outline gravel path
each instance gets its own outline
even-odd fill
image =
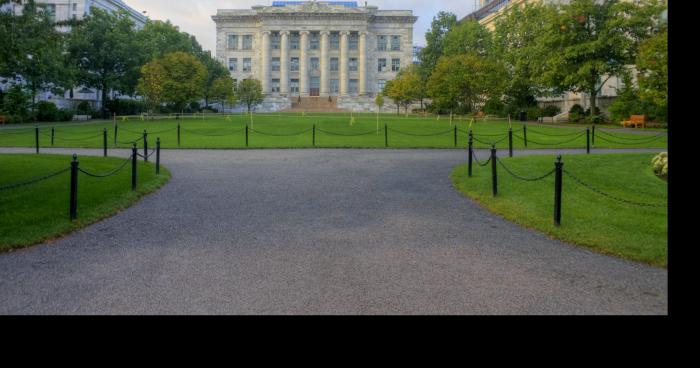
[[[464,150],[307,150],[163,150],[163,162],[174,175],[169,184],[120,214],[56,241],[0,255],[0,314],[668,314],[667,271],[603,255],[554,240],[501,219],[459,194],[447,175],[466,158]],[[0,152],[33,152],[29,149],[0,149]],[[77,150],[81,154],[100,154],[100,150]],[[71,153],[75,150],[53,149],[44,152]],[[553,151],[538,150],[530,153],[547,154]],[[112,153],[127,156],[126,150]]]

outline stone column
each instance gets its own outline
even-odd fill
[[[329,39],[330,31],[321,31],[320,34],[321,39],[320,40],[321,55],[320,60],[320,73],[321,71],[320,80],[320,96],[329,96],[329,78],[330,74],[329,59]]]
[[[349,57],[348,48],[348,41],[349,31],[340,31],[340,42],[339,65],[339,92],[340,96],[347,96],[348,92],[349,77],[348,68],[348,55]]]
[[[300,96],[309,96],[308,60],[308,51],[309,41],[308,37],[309,33],[308,31],[300,31],[300,53],[299,70],[299,74]]]
[[[290,61],[289,52],[289,31],[281,31],[280,34],[281,39],[280,52],[280,94],[283,96],[287,96],[289,93],[289,59]]]
[[[359,43],[358,47],[359,49],[358,72],[358,76],[359,94],[363,96],[368,94],[367,81],[367,32],[359,32]]]
[[[270,70],[271,66],[270,49],[270,31],[262,31],[262,48],[261,52],[262,52],[261,78],[262,90],[264,94],[270,94]]]

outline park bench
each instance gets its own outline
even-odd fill
[[[622,123],[621,123],[623,127],[627,127],[631,126],[635,128],[644,128],[646,127],[645,122],[645,115],[631,115],[629,120],[622,121]]]
[[[6,122],[6,120],[5,116],[0,115],[0,125],[4,126]]]

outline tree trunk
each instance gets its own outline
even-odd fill
[[[102,103],[101,109],[103,118],[107,118],[108,117],[106,104],[108,96],[108,85],[105,81],[102,84],[102,89],[101,94],[102,98],[101,105]]]
[[[597,92],[594,86],[591,90],[590,97],[590,116],[593,122],[593,118],[596,114],[595,112],[597,108]]]

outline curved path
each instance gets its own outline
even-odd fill
[[[166,150],[162,159],[174,176],[169,184],[116,216],[51,243],[0,255],[0,314],[505,314],[667,314],[667,270],[606,256],[550,239],[497,217],[458,193],[448,176],[453,168],[465,160],[464,150]],[[0,149],[0,152],[31,152],[31,149]],[[82,154],[100,154],[100,150],[76,150]],[[74,150],[43,150],[70,154]],[[126,150],[111,154],[127,156]],[[553,153],[542,150],[530,153]]]

